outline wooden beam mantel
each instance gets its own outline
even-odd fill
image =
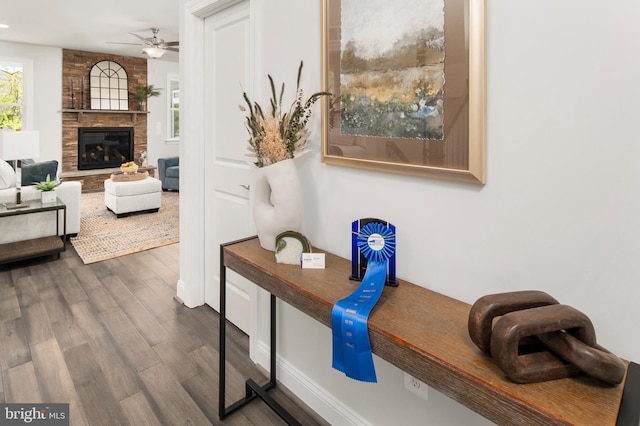
[[[149,114],[149,112],[147,111],[117,110],[97,110],[75,109],[62,109],[61,112],[64,113],[72,113],[76,114],[76,121],[81,123],[83,115],[84,114],[126,114],[130,115],[132,123],[135,123],[138,114]]]
[[[399,287],[387,287],[368,320],[372,350],[377,355],[448,396],[498,424],[547,425],[551,424],[596,425],[615,425],[624,385],[608,386],[586,376],[522,385],[508,381],[497,366],[474,345],[468,335],[467,324],[470,305],[402,280]],[[256,238],[224,247],[225,265],[311,317],[330,327],[332,307],[336,301],[345,297],[354,291],[359,283],[348,280],[351,262],[326,252],[326,269],[302,269],[296,266],[275,263],[274,254],[261,248]]]

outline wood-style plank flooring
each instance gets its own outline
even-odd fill
[[[175,301],[179,262],[179,245],[175,244],[85,266],[69,243],[59,259],[50,257],[0,266],[0,402],[39,403],[69,403],[71,425],[282,425],[283,421],[258,399],[220,422],[218,415],[218,313],[206,306],[190,309]],[[265,374],[248,359],[248,337],[229,325],[227,344],[227,405],[243,396],[245,379],[251,377],[259,383],[267,382]],[[327,424],[283,387],[279,386],[270,393],[304,425]]]

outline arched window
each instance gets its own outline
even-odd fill
[[[102,61],[93,65],[90,71],[91,103],[91,109],[114,110],[128,110],[128,81],[127,74],[123,67],[117,63],[112,61]]]

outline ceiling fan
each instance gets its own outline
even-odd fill
[[[151,58],[156,59],[161,57],[168,51],[178,52],[179,41],[166,42],[162,39],[158,37],[159,28],[150,28],[153,34],[153,37],[146,37],[146,38],[134,33],[127,33],[130,35],[140,40],[141,43],[127,43],[109,42],[116,44],[130,44],[141,45],[143,53],[147,54]]]

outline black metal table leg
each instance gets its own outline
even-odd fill
[[[226,267],[224,263],[224,245],[220,245],[220,269],[219,280],[220,278],[219,291],[219,348],[219,417],[222,421],[226,415],[225,400],[226,368],[225,369],[226,355]]]
[[[219,310],[220,314],[219,333],[219,415],[220,421],[253,400],[257,397],[264,401],[273,411],[289,425],[296,426],[302,426],[288,411],[266,393],[276,387],[277,381],[276,369],[277,363],[276,333],[277,329],[276,324],[277,317],[276,304],[276,297],[271,293],[270,298],[270,380],[265,385],[261,386],[251,379],[247,380],[245,386],[245,397],[226,407],[225,400],[226,370],[225,366],[226,360],[226,267],[224,261],[224,247],[254,238],[249,238],[231,242],[220,245],[220,305]]]

